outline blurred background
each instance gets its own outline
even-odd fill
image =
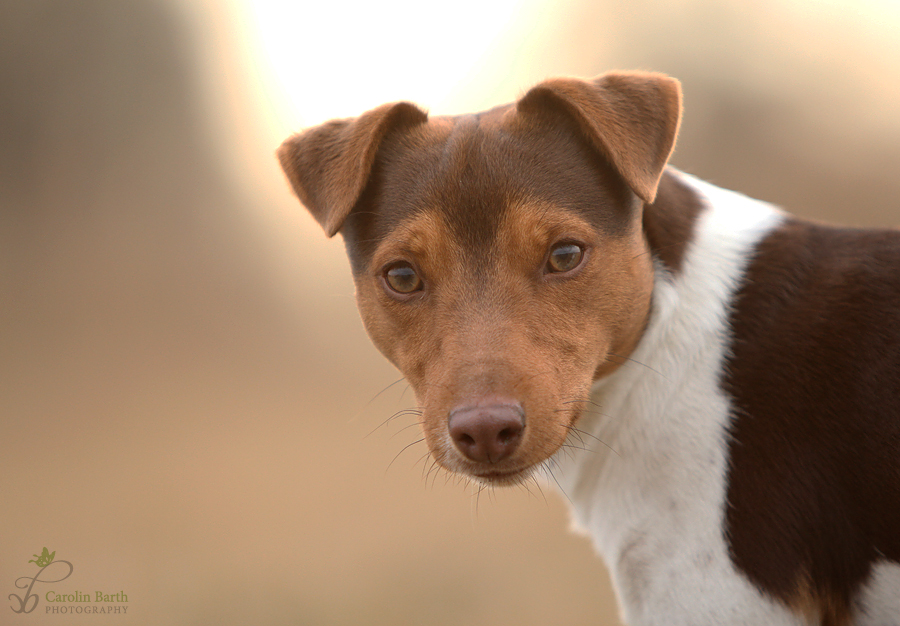
[[[76,568],[68,581],[35,586],[41,604],[27,616],[5,612],[2,623],[349,625],[616,624],[616,609],[605,571],[585,540],[569,533],[564,503],[550,488],[481,493],[442,475],[426,475],[425,448],[410,418],[386,419],[415,401],[398,374],[371,348],[356,314],[350,274],[339,239],[328,241],[288,190],[272,153],[287,134],[331,117],[355,115],[386,100],[411,99],[439,114],[477,110],[514,99],[532,84],[555,74],[590,76],[614,68],[659,70],[683,80],[685,116],[674,164],[703,178],[782,205],[801,215],[849,224],[895,226],[900,220],[900,5],[890,0],[627,0],[458,0],[454,3],[168,0],[0,0],[0,591],[19,594],[14,581],[37,571],[28,561],[45,546]],[[47,615],[46,590],[128,594],[128,613],[114,616]]]

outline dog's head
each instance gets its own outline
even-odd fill
[[[411,383],[420,405],[425,438],[436,461],[449,470],[499,484],[519,482],[560,448],[584,410],[592,382],[614,370],[631,353],[646,325],[653,279],[652,261],[641,225],[643,204],[652,202],[676,137],[680,116],[680,86],[675,80],[653,73],[611,73],[592,80],[554,79],[538,84],[516,103],[473,115],[432,118],[410,103],[385,104],[354,119],[332,121],[289,138],[277,153],[296,194],[330,236],[342,233],[353,270],[360,313],[373,342]]]

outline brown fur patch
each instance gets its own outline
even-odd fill
[[[900,408],[896,397],[900,386],[900,233],[892,231],[859,231],[833,228],[790,220],[761,241],[737,298],[731,320],[734,338],[723,384],[734,399],[735,417],[731,430],[727,525],[733,562],[764,590],[790,604],[813,607],[834,623],[843,624],[853,597],[867,579],[876,558],[900,561]],[[798,597],[798,581],[804,581]]]
[[[804,617],[809,624],[815,624],[819,626],[848,626],[852,624],[849,606],[842,594],[817,590],[812,586],[809,575],[804,573],[799,576],[795,593],[788,599],[788,604],[798,613]]]
[[[697,219],[703,208],[701,200],[695,192],[670,172],[666,172],[661,179],[656,199],[653,204],[646,206],[644,210],[643,223],[645,233],[652,252],[673,272],[679,272],[688,246],[693,239]]]

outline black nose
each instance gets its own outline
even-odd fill
[[[510,456],[517,447],[525,427],[524,412],[519,404],[496,404],[484,406],[465,406],[459,407],[450,412],[448,427],[450,435],[459,451],[472,461],[484,463],[496,463]]]

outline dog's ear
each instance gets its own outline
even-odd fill
[[[401,102],[379,106],[354,119],[333,120],[292,136],[282,143],[277,152],[280,163],[296,194],[330,237],[339,231],[344,221],[359,199],[367,183],[379,144],[390,130],[399,126],[417,124],[427,121],[427,114],[410,103]]]
[[[660,74],[635,72],[631,73],[609,73],[588,81],[570,78],[550,79],[532,88],[517,104],[517,110],[523,114],[548,108],[560,108],[574,118],[591,143],[608,159],[632,190],[645,202],[652,203],[655,198],[658,184],[664,168],[673,149],[681,117],[681,90],[679,81]]]

